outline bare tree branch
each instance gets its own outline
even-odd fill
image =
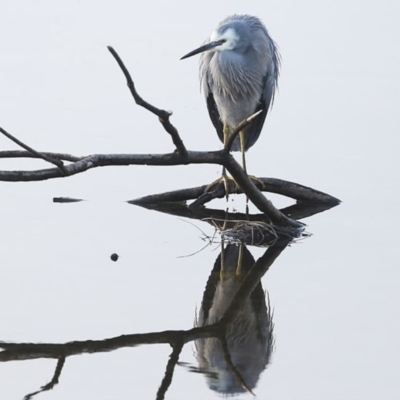
[[[57,153],[40,153],[25,145],[7,132],[0,130],[29,151],[25,154],[21,152],[0,152],[0,158],[31,157],[40,157],[54,164],[58,167],[31,171],[0,171],[0,180],[7,181],[39,181],[49,179],[58,178],[81,173],[93,168],[106,166],[153,165],[163,166],[172,165],[199,164],[219,164],[226,168],[245,194],[260,211],[266,214],[272,223],[296,228],[300,228],[304,225],[288,217],[279,211],[260,191],[229,152],[232,143],[239,131],[259,114],[256,113],[240,123],[232,133],[223,151],[203,152],[187,151],[176,129],[169,121],[170,113],[164,110],[159,109],[144,100],[137,92],[131,76],[118,54],[112,47],[107,47],[117,62],[127,80],[127,84],[136,103],[158,116],[165,130],[170,134],[176,149],[173,153],[163,154],[96,154],[83,157],[78,157]],[[201,198],[201,202],[209,201],[214,195]],[[72,162],[64,167],[62,160],[67,160]]]
[[[76,157],[72,156],[76,161],[64,167],[68,175],[73,175],[84,172],[93,168],[108,166],[150,165],[155,166],[172,166],[183,165],[188,163],[197,164],[216,164],[223,165],[224,161],[224,155],[222,150],[213,152],[200,152],[192,151],[188,152],[188,162],[177,152],[162,154],[96,154],[83,157]],[[0,181],[13,181],[17,182],[26,181],[39,181],[56,178],[60,178],[65,176],[57,169],[51,167],[50,169],[13,171],[0,171]],[[0,151],[0,158],[6,158],[3,152]],[[22,157],[31,157],[28,152]],[[16,157],[11,153],[12,159]],[[7,155],[11,154],[7,150]]]
[[[259,210],[267,215],[274,223],[296,227],[301,227],[302,224],[287,217],[278,211],[269,200],[265,198],[236,161],[231,154],[227,154],[222,150],[215,152],[187,152],[187,160],[183,163],[198,164],[217,164],[224,165],[248,197]],[[135,155],[131,154],[109,155],[101,154],[93,155],[83,158],[76,162],[65,166],[67,175],[74,175],[96,167],[104,166],[117,165],[182,165],[184,159],[178,152],[165,154]],[[0,171],[0,180],[9,181],[29,181],[44,180],[52,178],[63,177],[63,174],[57,169],[45,169],[47,170],[25,171]]]

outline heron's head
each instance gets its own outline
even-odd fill
[[[259,18],[249,15],[239,15],[233,14],[222,21],[211,35],[204,45],[190,52],[180,59],[184,59],[203,52],[214,52],[233,51],[239,54],[243,54],[247,52],[249,47],[253,46],[254,50],[261,52],[260,48],[267,46],[274,47],[274,43],[270,38],[264,25]]]
[[[207,52],[220,52],[230,50],[236,50],[243,46],[244,42],[236,27],[231,24],[230,25],[222,26],[220,27],[212,33],[207,43],[183,56],[180,60],[185,59],[200,53]]]

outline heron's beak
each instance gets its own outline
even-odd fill
[[[210,42],[194,50],[183,56],[180,60],[182,60],[190,57],[195,55],[212,49],[218,46],[219,46],[225,42],[225,40],[220,40],[216,41]]]

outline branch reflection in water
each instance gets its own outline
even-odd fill
[[[274,332],[273,313],[269,299],[262,287],[261,279],[275,260],[291,241],[309,236],[304,230],[306,225],[296,228],[272,224],[266,214],[230,213],[225,211],[203,207],[186,207],[186,201],[197,191],[196,187],[187,192],[187,196],[181,191],[152,196],[130,201],[130,203],[169,214],[203,221],[213,225],[220,234],[222,250],[215,263],[206,285],[201,306],[195,321],[195,327],[202,328],[221,325],[225,328],[218,335],[205,337],[195,340],[197,367],[184,363],[180,363],[191,371],[204,374],[209,388],[221,394],[234,395],[247,391],[253,394],[261,373],[270,364],[274,346]],[[305,218],[327,210],[338,205],[340,201],[327,194],[293,184],[290,189],[292,197],[296,199],[297,203],[279,211],[296,219]],[[246,245],[269,248],[256,263]],[[304,192],[309,197],[308,201],[304,199]],[[230,243],[224,250],[224,242]],[[174,201],[176,195],[179,201]],[[235,309],[235,315],[230,314]],[[252,281],[252,286],[247,285]]]
[[[187,330],[174,330],[136,334],[126,334],[102,340],[94,340],[76,341],[64,343],[24,343],[0,342],[0,362],[30,360],[42,358],[50,358],[58,360],[53,378],[50,383],[45,385],[39,390],[25,396],[26,399],[30,399],[42,392],[52,389],[62,381],[62,367],[67,363],[70,356],[114,351],[118,349],[148,344],[159,344],[163,343],[170,344],[173,350],[167,363],[164,376],[156,395],[156,399],[163,399],[173,379],[174,369],[178,362],[182,348],[186,343],[207,338],[218,338],[221,342],[222,352],[226,365],[231,368],[231,372],[240,386],[250,391],[251,379],[249,380],[250,384],[246,382],[247,374],[242,375],[242,367],[236,365],[238,354],[230,343],[230,326],[235,325],[237,320],[241,321],[239,315],[243,309],[247,309],[249,300],[253,304],[252,292],[259,291],[261,277],[265,274],[276,259],[287,246],[288,241],[280,241],[267,249],[237,286],[237,291],[230,295],[231,300],[227,303],[224,311],[220,310],[221,314],[219,321],[215,313],[216,321],[204,326],[200,326]],[[231,274],[228,268],[223,274]],[[209,317],[215,312],[208,310]],[[248,260],[248,255],[244,255],[243,259]],[[228,260],[233,257],[227,253]],[[236,250],[232,247],[232,255]],[[266,335],[266,340],[272,341]]]
[[[195,341],[199,367],[189,367],[193,371],[206,373],[208,386],[219,393],[232,394],[247,391],[251,393],[258,381],[261,373],[270,362],[274,343],[272,311],[261,285],[261,279],[282,252],[293,239],[304,236],[304,228],[284,227],[269,224],[265,215],[233,214],[201,207],[196,210],[190,209],[183,203],[157,205],[153,203],[142,206],[174,215],[179,215],[204,221],[211,224],[219,230],[224,241],[229,243],[225,250],[223,247],[209,277],[194,328],[187,330],[174,330],[136,334],[126,334],[102,340],[75,341],[64,343],[22,343],[0,342],[0,362],[46,358],[58,360],[52,380],[38,390],[24,397],[29,400],[42,392],[53,389],[62,379],[62,369],[70,356],[114,351],[118,349],[148,344],[168,344],[173,348],[155,398],[164,399],[167,391],[173,380],[173,375],[183,347],[188,342]],[[335,206],[330,202],[306,203],[302,201],[282,211],[298,218],[304,218]],[[246,245],[255,245],[267,247],[263,255],[255,262]]]

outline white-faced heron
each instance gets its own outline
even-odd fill
[[[245,153],[257,140],[261,132],[268,111],[273,101],[279,75],[280,61],[279,53],[276,45],[269,35],[265,25],[256,17],[248,15],[232,15],[223,20],[202,46],[185,55],[182,59],[201,53],[200,64],[200,79],[206,99],[209,115],[221,141],[225,144],[229,135],[239,123],[261,109],[263,111],[239,133],[230,150],[242,152],[243,167],[246,171]]]

